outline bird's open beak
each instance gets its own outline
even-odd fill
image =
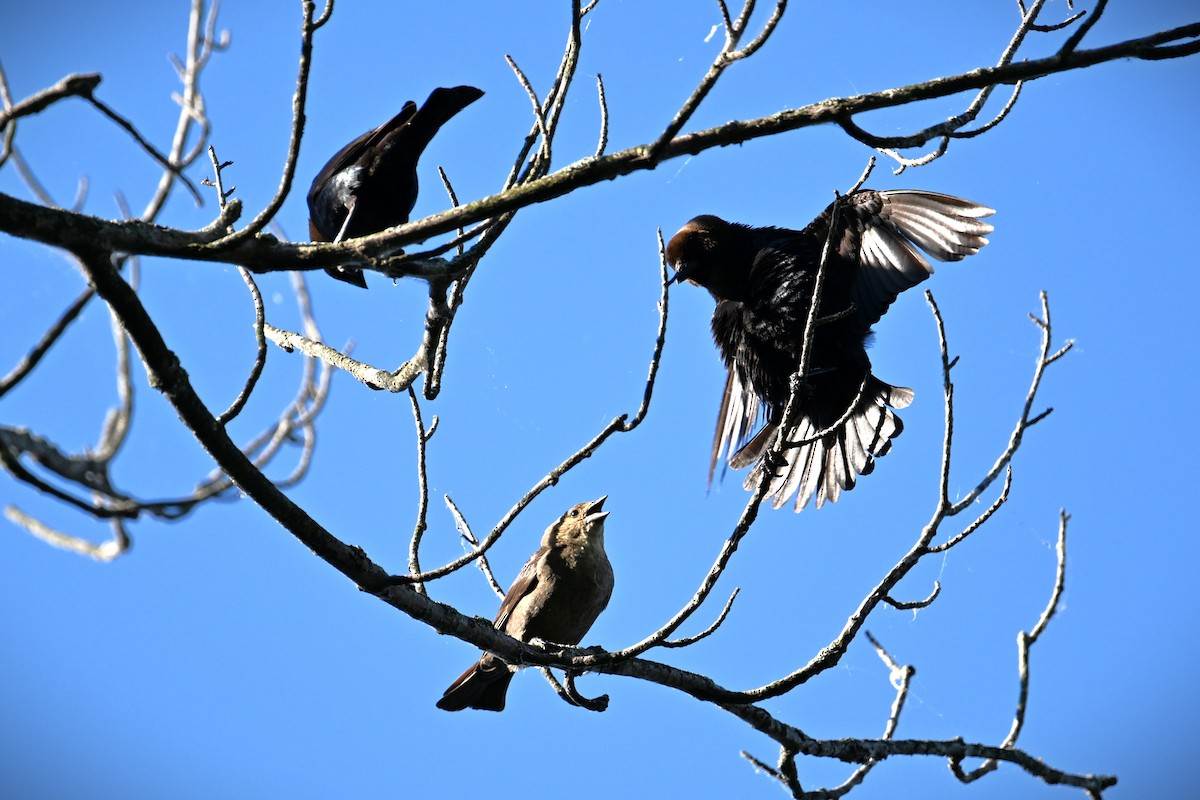
[[[603,505],[607,499],[607,495],[594,501],[587,506],[586,511],[586,522],[591,523],[601,522],[611,513],[602,511]]]

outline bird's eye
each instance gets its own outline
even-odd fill
[[[569,512],[569,516],[573,518],[578,516],[578,510],[574,509],[573,509]]]

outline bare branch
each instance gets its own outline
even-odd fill
[[[969,138],[995,126],[1005,117],[1014,105],[1022,84],[1017,80],[1015,90],[1003,110],[990,122],[971,132],[962,132],[962,128],[977,118],[997,84],[982,87],[970,104],[961,114],[907,136],[878,137],[864,130],[848,118],[841,123],[844,130],[854,138],[878,149],[898,162],[898,166],[893,172],[898,175],[908,167],[925,165],[940,157],[946,152],[951,138]],[[999,59],[997,66],[1002,67],[1011,64],[1028,33],[1039,30],[1048,30],[1036,22],[1047,0],[1035,0],[1033,7],[1028,12],[1021,3],[1022,20],[1020,25]],[[907,158],[897,153],[897,148],[919,147],[934,138],[940,139],[938,146],[932,151],[918,158]]]
[[[1010,731],[1000,747],[1009,748],[1014,746],[1024,725],[1027,707],[1030,676],[1029,671],[1029,652],[1046,627],[1058,608],[1065,587],[1066,529],[1069,518],[1065,511],[1060,511],[1056,553],[1056,573],[1050,599],[1031,632],[1020,632],[1017,637],[1018,653],[1019,694]],[[961,759],[950,759],[950,770],[962,783],[970,783],[995,770],[999,765],[999,761],[991,757],[974,770],[967,772],[962,769]]]
[[[935,581],[933,590],[927,597],[922,600],[905,602],[895,600],[891,595],[885,595],[884,600],[890,606],[898,610],[912,610],[925,608],[932,604],[936,599],[940,593],[941,585],[940,581]]]
[[[176,100],[180,106],[180,112],[162,176],[141,217],[145,222],[156,219],[164,206],[174,183],[181,177],[181,170],[193,163],[207,143],[211,128],[204,110],[204,98],[199,89],[199,79],[213,52],[228,46],[228,31],[218,36],[214,33],[220,2],[213,2],[205,20],[203,0],[191,0],[185,62],[181,63],[175,58],[176,70],[183,87]],[[201,129],[190,152],[185,152],[194,124]]]
[[[899,106],[991,85],[1026,81],[1124,58],[1150,59],[1188,55],[1200,51],[1200,22],[1103,47],[986,68],[885,91],[829,100],[755,120],[737,121],[675,138],[658,150],[638,146],[597,159],[586,159],[502,192],[385,232],[335,244],[284,244],[264,235],[249,239],[248,229],[210,244],[214,230],[224,230],[226,220],[193,234],[144,228],[133,222],[114,223],[31,204],[0,194],[0,231],[69,249],[90,247],[99,242],[123,252],[225,262],[233,260],[257,271],[312,269],[356,259],[365,259],[533,204],[550,200],[581,188],[655,166],[671,158],[816,125],[834,123],[866,111]],[[1195,39],[1168,51],[1162,48],[1183,39]],[[230,203],[231,214],[240,211],[238,204]]]
[[[1000,494],[992,504],[963,531],[939,545],[929,547],[930,553],[942,552],[951,548],[958,544],[988,521],[1005,503],[1008,499],[1012,484],[1012,468],[1010,463],[1005,470],[1005,481]]]
[[[328,19],[333,7],[332,0],[328,0],[322,16],[314,21],[315,3],[311,0],[302,0],[303,15],[301,26],[300,54],[296,87],[293,98],[293,117],[288,148],[279,186],[275,195],[263,210],[240,231],[228,234],[214,243],[214,247],[227,251],[236,249],[258,235],[274,217],[290,192],[295,172],[304,125],[309,73],[311,65],[313,35]],[[192,0],[197,4],[203,0]]]
[[[14,524],[25,529],[34,536],[52,546],[70,551],[103,562],[110,562],[128,550],[131,543],[121,520],[115,518],[111,520],[114,535],[111,540],[96,544],[83,539],[57,530],[41,522],[10,505],[5,507],[5,516]]]
[[[97,445],[91,454],[91,458],[106,467],[108,462],[115,457],[129,433],[133,410],[133,395],[129,340],[116,317],[111,317],[111,328],[116,356],[115,372],[118,406],[110,410],[106,416]],[[135,265],[131,264],[131,283],[136,290],[137,281]]]
[[[155,147],[146,140],[129,120],[101,101],[92,96],[89,100],[94,107],[128,133],[131,138],[149,155],[167,171],[180,181],[193,197],[198,208],[203,205],[202,198],[198,189],[194,183],[182,173],[182,167],[172,162],[168,156],[159,152]]]
[[[670,648],[686,647],[708,637],[722,625],[728,615],[741,588],[735,588],[719,615],[710,626],[703,631],[695,635],[674,640],[663,640],[662,646]]]
[[[915,668],[908,666],[901,667],[882,646],[869,631],[864,631],[866,636],[880,658],[889,670],[891,682],[897,691],[884,729],[883,740],[887,741],[892,739],[907,697],[912,678],[915,674]],[[872,760],[862,764],[840,785],[832,789],[820,789],[794,795],[803,798],[830,798],[840,798],[862,783],[866,776],[880,761]]]
[[[58,341],[71,323],[75,321],[87,304],[94,296],[94,291],[90,288],[84,291],[72,302],[28,353],[9,373],[0,380],[0,398],[27,377],[37,366],[41,360]]]
[[[416,434],[418,497],[417,517],[409,547],[409,573],[416,575],[421,574],[419,555],[419,549],[423,535],[427,528],[428,494],[428,487],[426,463],[426,448],[429,437],[423,421],[419,401],[415,391],[410,387],[408,391],[413,415]],[[416,582],[413,587],[418,593],[425,594],[426,590],[422,583]]]
[[[17,127],[14,119],[10,118],[7,123],[0,123],[0,128],[3,132],[3,137],[0,141],[0,168],[7,161],[11,154]],[[2,63],[0,63],[0,111],[6,114],[11,114],[14,102]]]
[[[609,116],[602,75],[597,72],[597,89],[600,112],[600,132],[597,147],[594,153],[594,158],[599,158],[603,155],[608,142]]]
[[[609,696],[605,694],[593,699],[584,697],[577,689],[575,685],[576,672],[569,670],[564,674],[564,687],[567,698],[575,705],[590,711],[601,712],[607,710],[609,703]]]
[[[478,554],[476,562],[492,590],[498,598],[503,599],[506,593],[495,578],[486,555],[478,549],[479,543],[462,514],[449,495],[445,495],[444,500],[455,519],[457,529],[462,537]]]
[[[277,328],[269,323],[264,324],[264,335],[282,349],[288,352],[299,351],[307,356],[318,359],[333,367],[345,371],[370,388],[398,392],[406,391],[421,373],[421,368],[410,361],[394,372],[382,370],[352,359],[342,351],[335,350],[329,346],[299,334]]]
[[[660,295],[658,303],[659,323],[641,404],[631,420],[622,427],[625,432],[632,431],[644,420],[648,412],[665,342],[669,305],[669,289],[670,281],[667,270],[666,247],[660,227],[657,234],[659,252],[660,280]]]
[[[250,292],[255,315],[253,327],[256,346],[256,357],[241,391],[227,410],[217,417],[218,424],[226,425],[240,414],[258,382],[265,367],[267,354],[265,331],[265,309],[261,294],[256,283],[250,273],[244,267],[238,267],[238,271]]]
[[[699,84],[655,142],[647,148],[646,159],[652,159],[666,151],[669,145],[683,128],[728,67],[735,62],[751,55],[761,47],[774,31],[786,8],[787,0],[777,0],[774,11],[757,36],[745,49],[737,50],[755,4],[753,0],[745,0],[742,12],[736,21],[731,21],[727,7],[723,1],[719,3],[726,31],[725,45],[714,59],[708,71]]]
[[[70,97],[90,98],[92,93],[102,80],[102,76],[95,73],[80,74],[76,73],[65,77],[55,84],[15,104],[5,103],[4,109],[0,111],[0,129],[20,118],[39,113],[60,100]]]
[[[529,97],[533,110],[535,121],[535,128],[540,134],[542,144],[539,153],[540,158],[549,163],[551,159],[551,137],[549,133],[544,109],[528,79],[512,57],[506,54],[505,59],[516,76],[519,82]]]
[[[1010,463],[1023,438],[1024,432],[1038,421],[1045,417],[1048,411],[1031,418],[1031,411],[1046,368],[1071,349],[1072,343],[1066,345],[1052,356],[1050,352],[1052,337],[1048,299],[1044,290],[1040,295],[1042,310],[1042,318],[1032,318],[1042,332],[1042,341],[1038,360],[1022,412],[1006,447],[993,466],[977,486],[956,503],[950,506],[947,513],[951,515],[957,514],[974,503],[979,496]]]
[[[1085,19],[1083,23],[1071,36],[1060,49],[1060,54],[1064,54],[1072,52],[1076,49],[1082,40],[1101,16],[1107,4],[1107,0],[1097,0],[1095,7],[1092,10],[1091,16]],[[1076,17],[1083,16],[1085,12],[1081,12]]]

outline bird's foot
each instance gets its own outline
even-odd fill
[[[789,465],[787,458],[781,453],[768,448],[763,454],[761,462],[764,470],[769,472],[773,479],[781,477],[782,470]]]

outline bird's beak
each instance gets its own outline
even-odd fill
[[[611,513],[602,511],[603,505],[607,499],[607,495],[594,501],[587,506],[585,520],[589,523],[601,522]]]
[[[696,270],[696,263],[693,261],[682,261],[676,269],[674,276],[668,281],[668,285],[681,283],[690,279],[690,277]]]

